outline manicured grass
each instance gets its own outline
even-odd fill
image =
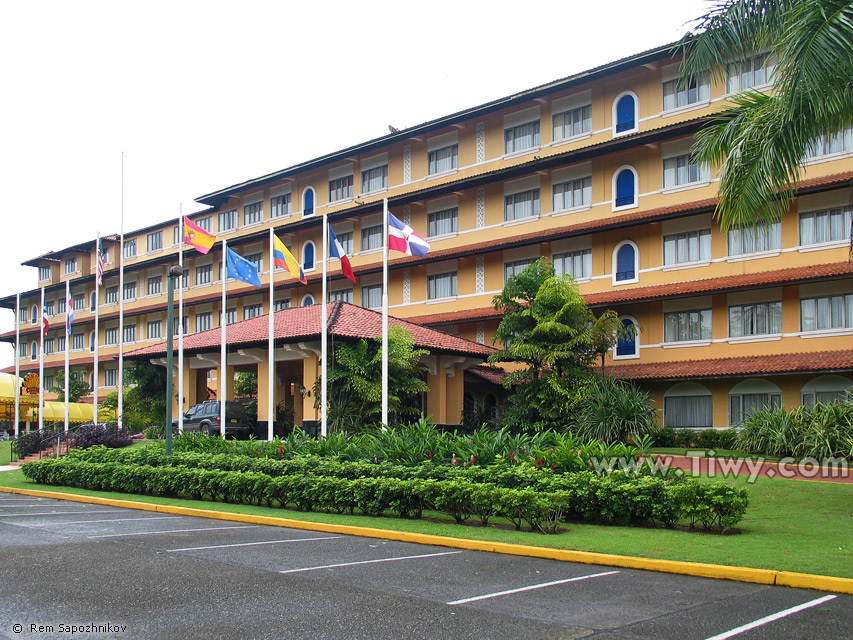
[[[776,460],[780,458],[774,456],[753,454],[737,450],[721,449],[690,448],[670,447],[654,447],[651,452],[652,454],[665,455],[694,456],[698,456],[703,457],[709,451],[713,450],[715,456],[751,458],[749,459],[762,458],[768,460]]]
[[[0,441],[0,465],[6,465],[10,464],[11,456],[11,441]]]
[[[690,531],[581,524],[569,524],[557,535],[544,535],[492,526],[486,527],[456,525],[441,514],[428,513],[426,519],[414,520],[386,517],[349,516],[316,512],[309,513],[271,508],[105,492],[33,484],[27,481],[20,470],[0,473],[0,486],[40,489],[230,512],[284,517],[297,520],[342,524],[545,547],[760,568],[846,577],[853,577],[853,544],[849,535],[853,527],[853,485],[761,478],[751,485],[743,478],[731,478],[725,481],[748,488],[750,504],[738,535],[716,535]]]

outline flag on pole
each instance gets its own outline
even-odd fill
[[[388,248],[410,255],[422,257],[426,255],[431,246],[408,225],[405,224],[389,212],[388,215],[389,220],[388,229]]]
[[[97,242],[96,249],[96,280],[99,287],[103,284],[103,276],[106,264],[106,254],[103,249],[100,237]]]
[[[262,286],[258,272],[258,267],[253,263],[238,254],[229,248],[227,248],[227,276],[260,288]]]
[[[72,332],[72,327],[74,320],[74,312],[73,303],[69,296],[66,303],[67,307],[66,326],[66,331],[68,336],[70,336]]]
[[[193,247],[203,254],[208,254],[214,243],[215,237],[187,218],[184,218],[184,242]]]
[[[329,238],[329,251],[330,257],[338,258],[341,263],[343,275],[354,283],[357,282],[348,257],[343,247],[336,237],[330,224],[328,228]]]
[[[49,329],[49,324],[47,310],[45,304],[42,307],[42,337],[46,336]]]
[[[288,270],[291,275],[299,280],[303,284],[307,284],[307,280],[301,267],[298,262],[282,241],[278,237],[274,235],[274,265]]]

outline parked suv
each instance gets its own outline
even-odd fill
[[[220,402],[214,400],[191,406],[184,416],[183,429],[188,432],[198,431],[205,435],[217,435],[221,433],[220,416]],[[242,404],[236,401],[226,401],[226,435],[237,436],[247,436],[252,432],[246,411]],[[178,420],[173,418],[172,424],[173,432],[177,432]]]

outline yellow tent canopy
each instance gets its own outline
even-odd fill
[[[4,373],[0,373],[0,420],[5,421],[13,421],[15,410],[15,389],[20,387],[22,383],[22,379],[11,374]],[[38,404],[38,396],[34,396],[21,392],[20,395],[20,416],[22,420],[26,420],[26,416],[29,407]]]
[[[69,423],[79,423],[92,422],[93,416],[93,405],[82,403],[69,403]],[[44,422],[64,422],[65,416],[65,407],[64,403],[55,401],[44,401]],[[105,407],[99,406],[99,422],[116,420],[113,412]],[[30,408],[26,415],[28,420],[34,421],[38,421],[38,406]]]

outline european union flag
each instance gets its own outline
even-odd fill
[[[262,287],[258,272],[257,266],[253,263],[238,254],[229,248],[227,248],[227,276],[257,287]]]

